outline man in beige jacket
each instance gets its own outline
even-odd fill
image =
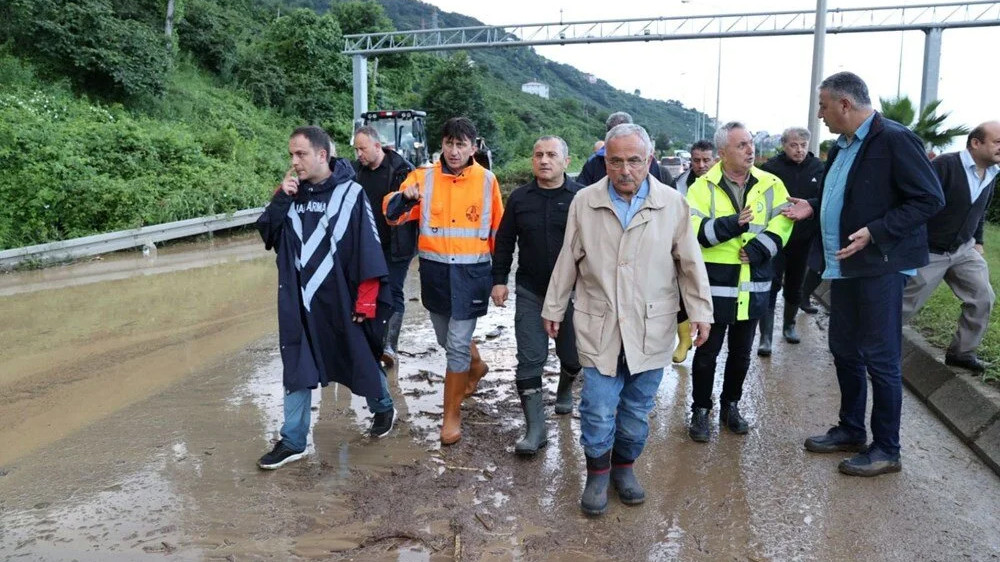
[[[612,128],[605,138],[607,177],[579,191],[571,203],[564,241],[547,290],[542,315],[549,337],[556,337],[575,286],[573,319],[584,380],[579,408],[581,420],[581,441],[587,460],[587,481],[580,506],[587,515],[600,515],[606,510],[608,481],[612,479],[621,501],[630,505],[643,503],[645,494],[631,467],[642,451],[648,434],[648,418],[665,366],[669,364],[676,331],[676,316],[682,297],[689,315],[696,346],[706,341],[713,318],[710,288],[699,246],[691,228],[689,207],[683,197],[648,173],[651,143],[647,133],[640,125],[624,124]]]

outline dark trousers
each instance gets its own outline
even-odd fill
[[[832,280],[829,332],[829,344],[834,360],[841,393],[840,426],[853,436],[866,437],[865,420],[867,397],[867,374],[872,378],[873,407],[870,421],[874,446],[891,455],[898,454],[902,394],[901,371],[901,353],[902,299],[906,276],[898,272],[879,276]]]
[[[772,262],[774,270],[770,299],[770,309],[774,309],[778,294],[783,289],[783,295],[786,305],[796,309],[801,302],[803,293],[803,284],[806,276],[807,262],[811,240],[791,240],[782,249]]]
[[[389,271],[388,280],[392,298],[393,308],[393,312],[402,314],[405,310],[405,302],[404,287],[409,268],[412,258],[409,260],[391,261],[387,261],[388,271]]]
[[[697,348],[693,359],[692,372],[692,389],[693,401],[692,408],[712,408],[712,394],[718,354],[721,350],[726,333],[728,332],[728,354],[725,366],[723,388],[719,399],[722,403],[739,401],[742,397],[743,385],[750,363],[750,355],[758,321],[756,318],[727,324],[716,323],[711,325],[709,337],[703,345]]]
[[[810,240],[795,240],[790,242],[783,248],[784,262],[783,295],[786,305],[793,308],[797,308],[801,302],[803,294],[803,285],[807,268],[807,259],[811,245]]]

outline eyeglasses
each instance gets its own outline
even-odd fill
[[[636,157],[632,157],[624,161],[622,158],[611,158],[606,160],[606,164],[608,168],[617,169],[621,169],[626,165],[631,169],[638,169],[643,167],[646,163],[646,159]]]

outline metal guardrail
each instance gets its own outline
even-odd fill
[[[263,207],[235,211],[231,214],[222,214],[143,227],[135,229],[102,234],[31,246],[0,251],[0,270],[13,268],[24,262],[38,262],[42,263],[75,259],[137,247],[246,225],[255,222],[263,211]]]

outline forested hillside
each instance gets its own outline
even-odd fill
[[[285,143],[291,127],[308,122],[327,127],[347,156],[352,117],[350,60],[341,54],[344,34],[413,27],[430,20],[431,6],[410,0],[357,1],[301,0],[5,0],[0,7],[0,135],[0,249],[240,209],[263,204],[287,165]],[[391,55],[370,61],[370,107],[417,107],[428,111],[432,146],[436,145],[436,128],[446,117],[465,113],[475,120],[494,149],[498,174],[505,183],[521,181],[529,169],[528,155],[534,138],[543,133],[562,135],[570,144],[578,168],[595,140],[603,135],[603,120],[612,110],[629,110],[662,143],[670,137],[690,138],[682,123],[694,123],[694,116],[678,104],[643,100],[599,82],[593,85],[576,69],[548,61],[526,48],[472,53]],[[552,100],[521,93],[519,84],[532,78],[549,83]],[[440,26],[477,24],[463,15],[442,13],[437,17]]]

